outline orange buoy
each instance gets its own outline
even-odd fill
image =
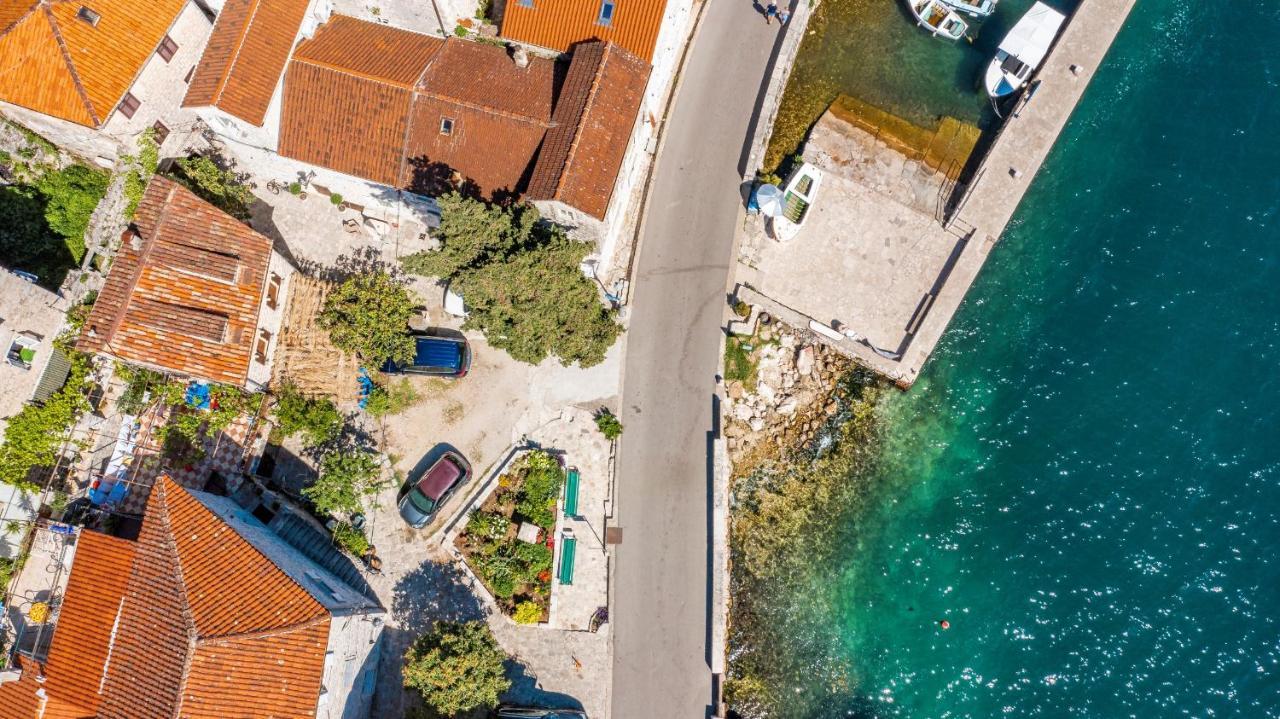
[[[949,620],[944,619],[939,622],[940,627],[944,630],[950,629],[950,624]]]

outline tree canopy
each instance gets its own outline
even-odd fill
[[[415,309],[415,303],[404,283],[384,271],[378,270],[355,275],[347,279],[326,296],[324,307],[318,321],[319,325],[329,331],[331,342],[340,349],[356,354],[367,366],[379,368],[388,360],[406,364],[413,359],[414,343],[408,332],[408,323]]]
[[[541,221],[537,210],[528,204],[506,208],[452,193],[439,199],[443,221],[435,234],[442,244],[440,249],[406,257],[402,264],[408,272],[445,279],[465,298],[469,314],[463,328],[483,331],[491,345],[506,350],[514,359],[535,364],[552,355],[565,364],[576,362],[585,367],[600,363],[620,331],[612,310],[601,303],[596,287],[578,268],[590,250],[589,244],[570,240],[561,227]]]
[[[404,686],[418,690],[429,705],[442,715],[448,716],[482,707],[495,707],[501,693],[509,688],[510,682],[505,676],[503,664],[506,658],[485,621],[460,622],[437,622],[431,632],[418,638],[406,654],[403,672]]]

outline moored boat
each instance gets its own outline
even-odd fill
[[[984,83],[990,97],[997,98],[1012,94],[1024,86],[1031,75],[1041,64],[1065,19],[1064,15],[1041,2],[1036,2],[1028,12],[1018,21],[1001,42],[996,54],[986,70]]]
[[[822,171],[810,164],[804,163],[793,172],[787,182],[783,193],[782,212],[772,218],[773,235],[780,241],[788,241],[796,236],[809,213],[814,202],[823,177]]]
[[[967,23],[949,6],[941,0],[907,0],[907,4],[919,25],[929,31],[935,36],[956,40],[964,36],[968,28]]]
[[[989,16],[995,11],[996,5],[998,0],[943,0],[944,3],[953,9],[977,18],[984,18]]]

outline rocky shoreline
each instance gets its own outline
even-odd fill
[[[754,367],[754,376],[745,381],[726,381],[726,397],[722,411],[725,425],[723,431],[736,475],[742,475],[758,464],[793,448],[813,441],[820,430],[841,408],[839,380],[854,366],[850,359],[797,331],[777,323],[760,325],[754,336],[739,338],[744,350],[750,346],[748,354]]]

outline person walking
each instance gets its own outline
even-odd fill
[[[790,12],[785,9],[781,9],[778,14],[780,25],[786,25],[789,20],[790,16]]]
[[[778,7],[775,1],[771,0],[765,10],[766,23],[770,25],[773,18],[778,15]]]

